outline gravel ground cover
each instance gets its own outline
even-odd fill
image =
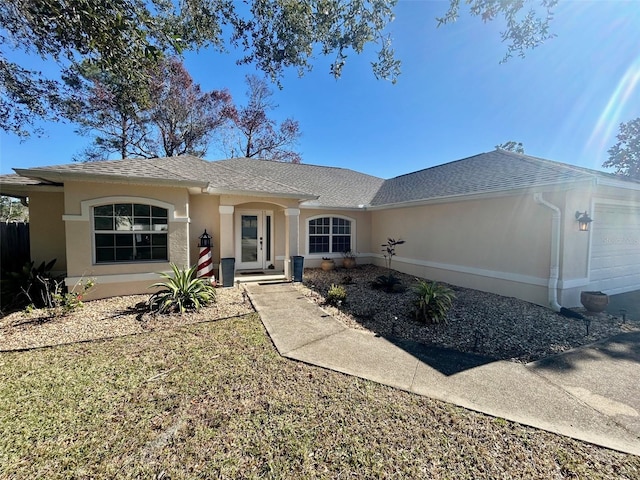
[[[249,301],[243,294],[243,290],[236,288],[216,289],[217,302],[198,311],[172,315],[153,315],[143,311],[140,304],[148,301],[149,295],[132,295],[85,302],[84,306],[64,316],[57,316],[53,311],[45,309],[35,310],[29,313],[22,311],[12,313],[0,319],[0,351],[26,349],[131,335],[154,330],[244,315],[254,311]]]
[[[624,323],[621,318],[606,314],[589,314],[583,309],[574,309],[589,318],[589,334],[585,321],[562,316],[549,309],[517,299],[460,287],[449,286],[454,290],[456,297],[445,324],[424,325],[413,318],[411,285],[416,283],[415,277],[397,272],[393,274],[400,278],[405,290],[396,294],[370,288],[375,277],[387,273],[387,269],[371,265],[363,265],[351,270],[339,269],[327,272],[317,269],[308,269],[304,271],[303,283],[298,288],[304,293],[349,327],[368,330],[383,336],[413,340],[418,342],[486,355],[495,358],[526,363],[621,333],[640,329],[640,321],[627,319]],[[326,304],[326,296],[331,284],[343,285],[347,292],[346,303],[337,308]]]

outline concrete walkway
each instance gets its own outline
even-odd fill
[[[526,365],[424,346],[416,343],[383,338],[368,332],[347,328],[301,294],[290,284],[259,285],[247,283],[246,288],[274,344],[282,356],[451,403],[477,411],[631,454],[640,455],[640,333],[620,335],[606,341]]]

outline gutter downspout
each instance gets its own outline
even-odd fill
[[[542,193],[534,193],[534,201],[538,204],[545,206],[553,211],[552,219],[551,240],[551,251],[550,274],[548,284],[548,291],[549,305],[554,311],[559,312],[561,307],[557,300],[557,290],[559,275],[560,232],[561,216],[561,212],[558,207],[544,200]]]

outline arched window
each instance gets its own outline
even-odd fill
[[[93,207],[93,220],[95,259],[95,263],[133,262],[146,261],[168,261],[168,209],[153,205],[136,203],[115,203],[113,204],[97,205]]]
[[[341,253],[352,249],[352,237],[353,233],[352,220],[340,217],[319,217],[308,220],[308,246],[309,254],[320,253]]]

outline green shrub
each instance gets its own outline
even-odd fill
[[[376,278],[372,283],[372,288],[377,289],[382,289],[388,293],[400,292],[404,289],[401,284],[401,280],[397,277],[390,273],[389,275],[381,275]]]
[[[332,284],[328,291],[327,299],[327,303],[331,305],[337,306],[341,306],[342,304],[346,302],[347,294],[346,290],[343,286],[339,285]]]
[[[451,289],[444,285],[435,282],[429,282],[422,280],[418,280],[418,284],[412,288],[416,296],[413,302],[414,309],[414,314],[417,319],[426,323],[438,323],[446,321],[447,313],[452,305],[455,295]]]
[[[78,308],[82,308],[84,305],[82,301],[84,295],[90,291],[95,286],[95,281],[89,278],[84,284],[82,280],[77,282],[75,286],[70,291],[60,283],[56,285],[55,291],[52,295],[53,303],[58,315],[65,315],[72,312]]]
[[[163,289],[151,295],[147,303],[150,309],[159,313],[174,313],[178,312],[183,313],[187,310],[196,310],[211,303],[215,303],[216,297],[216,293],[208,278],[194,278],[194,274],[198,266],[194,266],[188,269],[179,269],[176,265],[170,264],[174,274],[160,273],[167,281],[153,284],[150,288],[159,287]]]
[[[34,261],[26,262],[19,271],[5,272],[0,295],[4,314],[14,310],[25,309],[26,313],[39,309],[50,309],[53,316],[63,316],[83,306],[82,298],[96,283],[91,279],[84,282],[80,280],[71,290],[66,286],[64,280],[64,275],[53,277],[51,271],[57,259],[47,262],[43,262],[36,267]]]
[[[37,268],[34,261],[26,262],[20,270],[9,272],[3,272],[2,293],[1,292],[3,308],[8,311],[25,307],[31,305],[35,308],[53,308],[55,304],[53,296],[55,293],[63,288],[63,277],[53,277],[50,272],[56,262],[56,258],[48,262],[42,262]]]

